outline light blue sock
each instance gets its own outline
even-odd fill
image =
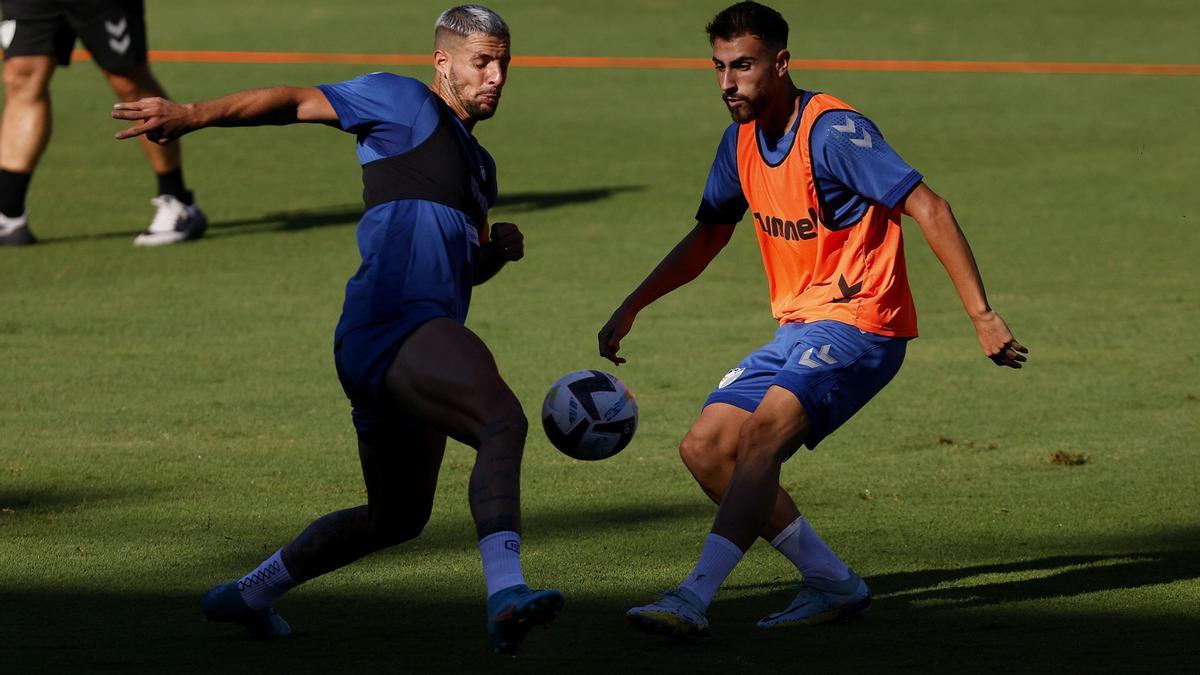
[[[741,549],[728,539],[711,532],[707,538],[698,562],[692,572],[680,586],[693,592],[704,604],[706,608],[712,601],[718,589],[744,555]]]
[[[851,573],[849,569],[821,538],[801,515],[771,541],[771,545],[792,562],[804,578],[816,577],[833,581],[847,580]]]

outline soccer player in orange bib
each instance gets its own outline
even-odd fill
[[[694,227],[619,307],[598,335],[601,355],[620,365],[624,359],[616,355],[638,312],[662,296],[696,278],[728,242],[737,223],[750,210],[768,279],[773,316],[781,323],[773,341],[748,356],[720,381],[680,445],[680,455],[706,494],[720,506],[696,567],[683,583],[652,604],[631,609],[626,616],[646,632],[703,637],[709,634],[706,612],[718,588],[759,535],[795,564],[802,578],[799,593],[786,608],[759,621],[759,627],[818,624],[865,611],[872,599],[867,584],[822,541],[778,482],[781,466],[801,445],[811,449],[865,405],[899,370],[908,340],[917,336],[916,314],[906,278],[901,225],[902,213],[913,217],[954,284],[985,354],[997,365],[1020,369],[1027,352],[989,304],[970,248],[949,207],[887,143],[873,122],[833,96],[798,89],[789,78],[788,24],[777,11],[754,2],[741,2],[720,12],[708,26],[718,83],[733,120],[718,148]]]

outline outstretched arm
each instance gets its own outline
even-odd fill
[[[621,340],[629,332],[638,313],[659,298],[695,279],[708,265],[729,241],[735,228],[734,224],[710,224],[698,223],[675,247],[615,311],[598,335],[600,355],[618,365],[626,360],[617,356]]]
[[[983,283],[970,247],[955,218],[949,204],[921,182],[903,202],[903,211],[917,221],[930,247],[948,273],[968,315],[971,319],[984,353],[998,365],[1020,368],[1028,350],[1015,339],[1001,316],[993,310],[988,302]]]
[[[188,104],[180,104],[158,97],[114,104],[112,118],[133,121],[134,126],[116,133],[116,139],[125,139],[144,134],[152,141],[164,145],[190,132],[206,127],[219,126],[228,127],[237,126],[282,125],[300,122],[334,124],[339,118],[323,92],[313,87],[291,87],[282,86],[239,92],[213,100]]]

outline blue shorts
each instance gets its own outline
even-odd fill
[[[403,342],[424,323],[441,316],[465,324],[474,278],[474,265],[479,243],[472,224],[463,217],[443,214],[438,206],[412,200],[382,204],[368,211],[358,229],[359,248],[364,252],[364,261],[355,276],[348,282],[342,316],[335,335],[334,354],[339,379],[352,405],[352,419],[359,433],[374,433],[397,426],[403,413],[388,397],[384,379]]]
[[[879,336],[837,321],[818,321],[811,323],[791,323],[780,326],[773,340],[748,356],[727,373],[705,402],[706,406],[712,403],[727,403],[753,413],[771,385],[779,386],[793,393],[801,403],[811,429],[803,444],[810,449],[848,420],[891,380],[901,367],[908,339]]]
[[[344,392],[350,401],[352,421],[358,433],[375,435],[410,426],[413,422],[387,395],[384,381],[386,374],[405,339],[423,324],[434,318],[447,317],[446,313],[434,311],[421,311],[408,315],[402,319],[351,331],[335,343],[334,356],[336,371]]]

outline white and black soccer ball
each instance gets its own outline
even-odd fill
[[[612,374],[596,370],[580,370],[565,375],[551,386],[543,402],[542,417],[545,433],[553,445],[569,457],[582,460],[601,460],[615,455],[629,444],[637,427],[638,417],[637,403],[630,389]]]

